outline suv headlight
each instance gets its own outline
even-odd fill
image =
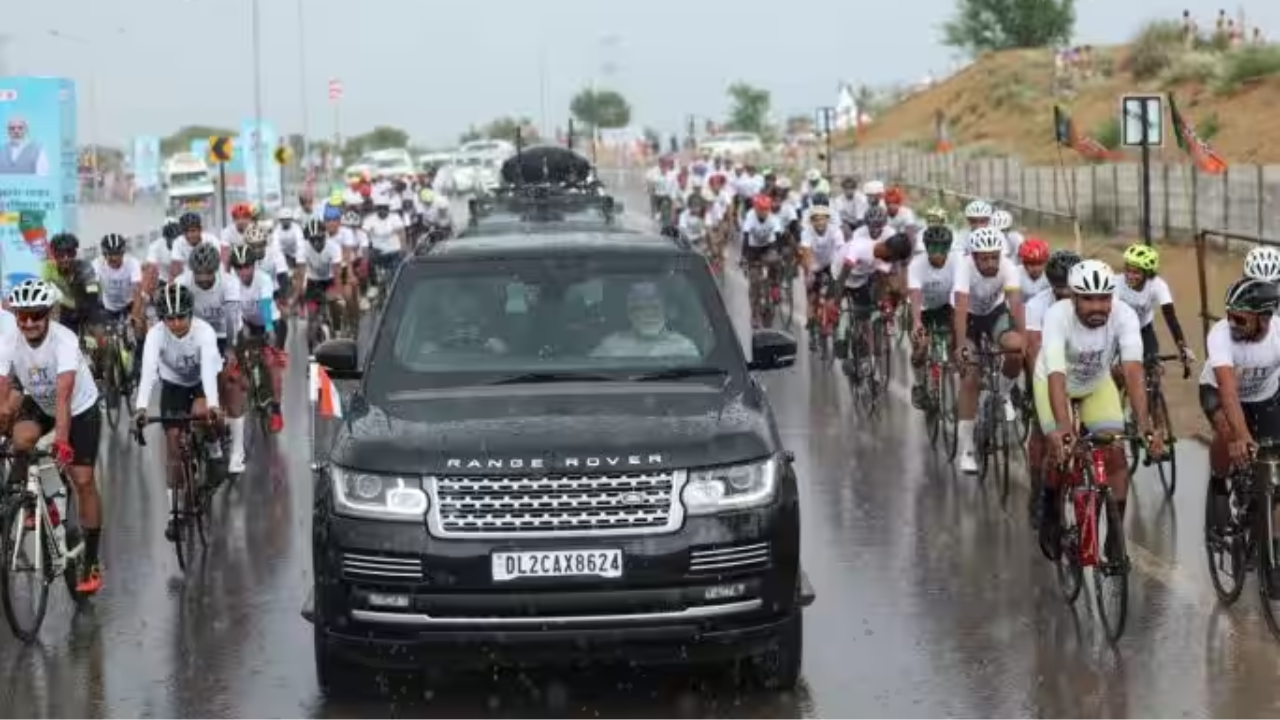
[[[766,460],[743,464],[690,471],[688,480],[682,492],[682,500],[689,515],[706,515],[764,506],[773,501],[777,491],[779,466],[776,458],[771,457]]]
[[[389,521],[422,521],[425,513],[429,507],[429,499],[423,488],[421,479],[414,477],[403,477],[362,472],[331,466],[330,471],[337,513],[346,516]]]

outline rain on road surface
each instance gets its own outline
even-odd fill
[[[796,453],[804,513],[804,563],[819,596],[806,618],[805,680],[795,694],[745,693],[722,682],[697,683],[687,673],[604,669],[587,674],[544,672],[449,678],[431,687],[409,676],[370,676],[371,698],[330,704],[318,696],[312,672],[310,628],[298,615],[310,581],[308,448],[303,368],[295,361],[286,392],[288,427],[269,455],[259,454],[231,492],[219,496],[208,556],[184,579],[162,534],[166,513],[157,442],[139,449],[118,432],[104,445],[102,485],[109,519],[104,541],[106,588],[86,612],[74,617],[58,587],[40,645],[25,648],[0,628],[0,708],[9,716],[290,716],[349,717],[403,715],[466,717],[545,715],[647,717],[751,716],[1275,716],[1280,713],[1274,689],[1280,654],[1258,616],[1252,588],[1233,611],[1216,610],[1200,544],[1204,450],[1190,442],[1180,446],[1181,485],[1174,503],[1165,503],[1157,480],[1144,473],[1130,502],[1134,565],[1130,625],[1117,650],[1109,649],[1083,599],[1074,612],[1061,601],[1052,570],[1036,550],[1024,515],[1025,491],[1018,487],[1006,515],[973,478],[959,477],[933,455],[900,386],[890,409],[873,425],[857,424],[843,378],[803,352],[794,369],[764,376],[787,446]],[[744,281],[732,276],[725,285],[730,306],[745,323]]]

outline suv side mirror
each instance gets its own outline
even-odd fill
[[[798,351],[797,341],[788,333],[770,329],[761,329],[752,334],[752,356],[747,368],[751,370],[770,370],[786,368],[794,365]]]
[[[339,338],[326,341],[315,348],[314,355],[316,362],[323,366],[330,376],[334,379],[352,380],[361,378],[361,374],[357,364],[357,348],[356,343],[353,339],[345,338]]]

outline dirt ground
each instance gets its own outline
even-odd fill
[[[1177,435],[1182,437],[1208,433],[1210,428],[1199,407],[1198,394],[1198,380],[1205,354],[1199,273],[1194,242],[1188,241],[1156,241],[1161,257],[1160,274],[1170,286],[1181,325],[1197,360],[1190,378],[1183,381],[1181,368],[1175,363],[1168,364],[1164,389]],[[1222,299],[1229,284],[1240,277],[1244,248],[1234,247],[1229,250],[1219,247],[1206,247],[1205,279],[1208,313],[1220,317],[1222,310]],[[1118,269],[1121,265],[1121,252],[1133,239],[1085,238],[1082,244],[1085,256],[1103,259]],[[1030,228],[1031,232],[1044,239],[1056,248],[1072,248],[1075,243],[1073,234],[1059,229],[1044,229]],[[1163,349],[1170,351],[1175,347],[1162,316],[1157,314],[1156,324]]]

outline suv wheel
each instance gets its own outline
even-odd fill
[[[745,677],[751,684],[769,691],[793,691],[800,680],[803,654],[803,632],[802,613],[797,610],[791,620],[781,629],[772,646],[760,655],[744,660]]]
[[[333,699],[343,694],[345,680],[350,677],[347,663],[338,656],[325,636],[318,617],[313,622],[313,648],[315,672],[317,684],[322,695]]]

